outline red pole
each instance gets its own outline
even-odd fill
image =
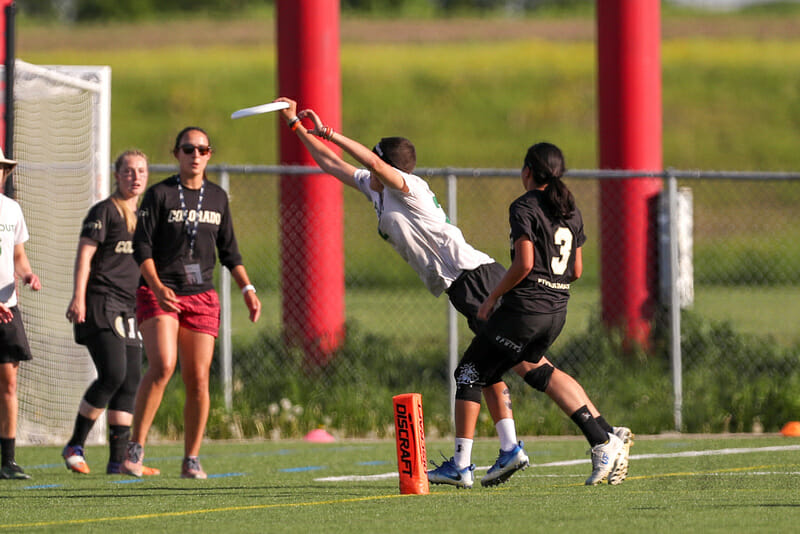
[[[660,0],[597,0],[599,133],[600,167],[606,169],[662,170],[662,122],[660,42]],[[657,195],[661,189],[661,180],[656,178],[633,178],[601,182],[601,283],[603,320],[609,326],[622,329],[626,339],[647,346],[657,297],[656,218]]]
[[[6,65],[7,52],[6,42],[8,29],[8,21],[6,15],[6,11],[9,5],[13,4],[14,0],[0,0],[0,37],[0,63]],[[6,153],[8,147],[5,146],[6,136],[6,110],[5,99],[0,102],[0,145]],[[3,78],[0,78],[0,83],[2,83],[2,89],[5,93],[5,82]]]
[[[341,183],[326,174],[300,176],[286,175],[281,177],[280,194],[282,308],[285,339],[289,344],[304,348],[307,363],[313,367],[325,365],[344,338],[343,192]],[[297,100],[299,109],[313,108],[327,125],[339,130],[341,125],[341,93],[339,51],[339,0],[277,0],[278,67],[279,94]],[[293,133],[283,126],[280,130],[280,156],[282,164],[315,166],[314,161]]]

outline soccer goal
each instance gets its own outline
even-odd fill
[[[72,326],[64,316],[72,294],[74,262],[82,220],[91,205],[108,195],[110,179],[110,67],[38,66],[17,60],[15,64],[13,113],[14,117],[13,157],[19,162],[14,174],[15,197],[21,205],[30,234],[26,248],[32,267],[42,280],[42,291],[36,292],[19,287],[20,306],[34,360],[20,364],[18,384],[19,406],[17,440],[18,444],[65,444],[71,433],[80,400],[86,388],[97,375],[87,350],[73,341]],[[87,443],[105,443],[105,418],[97,422]]]

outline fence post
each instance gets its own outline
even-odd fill
[[[672,372],[673,392],[673,409],[675,430],[679,432],[682,430],[682,364],[681,341],[681,307],[678,283],[679,265],[678,219],[679,215],[677,188],[677,180],[672,169],[666,170],[669,222],[669,242],[670,314],[670,356]]]
[[[449,366],[450,402],[450,409],[451,421],[455,421],[455,390],[456,386],[454,376],[454,372],[458,362],[458,347],[459,343],[458,328],[458,315],[457,311],[452,304],[448,302],[448,344]],[[452,224],[457,225],[457,176],[449,171],[446,176],[447,203],[448,209],[448,218]]]
[[[221,378],[224,395],[224,403],[226,411],[230,412],[232,409],[232,348],[231,315],[231,287],[230,289],[231,278],[230,273],[227,268],[220,268],[220,275],[221,332],[220,341],[221,374]],[[222,170],[220,176],[220,185],[229,195],[230,185],[230,178],[227,170]]]

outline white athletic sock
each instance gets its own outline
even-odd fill
[[[465,438],[455,438],[455,447],[454,462],[459,469],[463,469],[471,464],[471,452],[474,440]]]
[[[501,450],[508,452],[517,446],[517,439],[514,420],[511,418],[505,418],[498,421],[495,426],[499,437]]]

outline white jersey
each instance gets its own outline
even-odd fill
[[[0,301],[8,307],[16,306],[17,302],[17,297],[15,289],[16,281],[14,259],[14,247],[27,241],[29,236],[21,208],[18,203],[0,193]]]
[[[440,296],[462,272],[475,269],[481,265],[495,262],[491,257],[468,244],[459,228],[451,223],[425,180],[417,176],[399,171],[409,189],[407,193],[386,187],[381,194],[370,189],[370,171],[360,168],[354,174],[356,185],[372,203],[378,217],[378,231],[416,272],[433,295]]]

